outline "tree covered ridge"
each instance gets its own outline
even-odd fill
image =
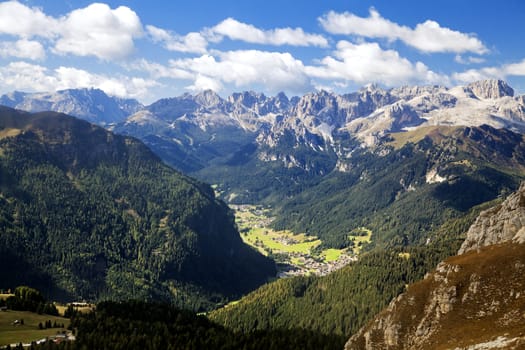
[[[239,333],[226,329],[202,316],[198,316],[190,312],[178,309],[166,304],[154,303],[147,303],[139,301],[116,302],[103,302],[97,305],[96,309],[93,313],[75,315],[72,320],[72,325],[77,331],[77,339],[70,347],[77,349],[220,349],[228,350],[241,349],[269,349],[309,349],[316,350],[341,349],[344,344],[344,338],[335,336],[329,336],[306,330],[296,329],[261,331],[246,333]]]
[[[208,186],[184,176],[165,165],[142,143],[134,139],[115,135],[103,129],[71,117],[54,113],[40,113],[33,115],[12,110],[1,110],[0,116],[1,131],[11,134],[0,139],[0,226],[0,249],[3,262],[14,269],[2,269],[3,283],[17,285],[29,280],[37,281],[45,292],[64,297],[85,298],[92,300],[135,297],[145,299],[157,298],[174,301],[197,309],[253,289],[274,273],[274,264],[243,244],[234,225],[233,215],[225,204],[215,199],[212,189]],[[15,274],[20,266],[27,266],[26,272]]]
[[[396,246],[385,249],[376,248],[360,256],[359,260],[335,272],[323,277],[298,277],[282,279],[263,286],[244,297],[238,303],[210,312],[210,319],[228,328],[242,332],[251,332],[255,330],[284,329],[288,327],[297,327],[324,334],[332,334],[348,338],[363,326],[388,304],[392,299],[404,291],[407,285],[421,279],[441,261],[450,256],[455,255],[464,239],[464,235],[481,210],[490,208],[497,200],[474,207],[461,217],[450,219],[432,231],[432,236],[436,238],[428,244],[420,246]]]

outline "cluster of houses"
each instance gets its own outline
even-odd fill
[[[277,260],[279,269],[278,277],[282,278],[295,276],[314,275],[324,276],[347,265],[351,262],[357,260],[357,256],[350,250],[348,252],[342,253],[338,259],[334,261],[324,261],[315,258],[308,253],[292,252],[287,253],[283,260]],[[268,210],[260,206],[248,205],[230,205],[231,208],[238,213],[250,213],[251,215],[241,217],[237,216],[236,220],[240,227],[259,228],[267,228],[271,223],[272,219],[266,216]],[[272,238],[277,242],[283,245],[293,245],[299,243],[295,238],[286,236]],[[256,240],[254,245],[262,249],[266,249],[263,242]],[[311,240],[316,240],[316,237],[310,237]]]
[[[357,260],[357,256],[353,255],[342,254],[337,260],[329,262],[323,262],[308,256],[302,255],[298,255],[296,264],[281,264],[278,275],[279,278],[283,278],[295,276],[315,275],[319,276],[323,276],[335,271],[347,265],[351,262]]]
[[[76,338],[75,338],[74,334],[70,331],[60,331],[55,335],[46,337],[36,341],[32,343],[23,343],[21,344],[24,348],[29,347],[30,347],[35,344],[40,345],[44,344],[48,342],[52,342],[56,344],[59,344],[65,342],[75,341]],[[11,348],[15,348],[19,347],[20,344],[9,344]]]

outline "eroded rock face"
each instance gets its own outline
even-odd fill
[[[514,94],[514,90],[505,82],[501,80],[484,80],[467,85],[471,90],[478,98],[487,99],[495,99],[500,98],[506,96],[512,97]]]
[[[469,230],[466,239],[457,256],[452,257],[439,264],[434,272],[427,274],[424,280],[409,286],[408,290],[399,296],[370,323],[349,339],[345,347],[346,350],[364,349],[368,350],[379,349],[395,350],[400,349],[463,349],[467,350],[482,349],[525,349],[525,243],[525,211],[525,182],[519,190],[508,197],[503,203],[481,213]]]
[[[481,212],[476,220],[467,233],[467,237],[457,254],[462,254],[469,251],[478,249],[484,246],[499,243],[511,241],[521,243],[525,243],[525,183],[523,183],[518,191],[509,196],[502,204]]]
[[[436,270],[428,275],[424,280],[410,286],[407,291],[398,297],[370,323],[349,339],[345,347],[346,350],[371,350],[384,349],[388,350],[415,349],[490,349],[494,348],[503,349],[522,349],[525,344],[525,274],[525,245],[509,242],[499,245],[494,245],[451,258],[439,264]]]

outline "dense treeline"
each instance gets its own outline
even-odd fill
[[[25,286],[20,286],[15,288],[14,295],[8,297],[4,300],[0,298],[0,305],[8,308],[12,310],[37,312],[39,314],[46,314],[58,316],[58,311],[54,304],[50,302],[47,302],[43,295],[36,289]]]
[[[139,349],[193,349],[197,350],[204,349],[268,349],[310,349],[314,350],[333,349],[342,349],[345,339],[337,336],[328,336],[309,331],[294,329],[267,331],[259,331],[244,334],[232,332],[210,321],[205,317],[175,308],[166,304],[148,303],[137,301],[126,302],[103,302],[98,304],[95,311],[73,317],[71,326],[76,330],[76,341],[67,347],[74,349],[124,349],[128,350]],[[61,347],[66,348],[66,344]]]
[[[273,263],[242,243],[234,224],[233,215],[225,204],[215,199],[213,192],[208,186],[183,176],[165,165],[141,143],[133,139],[114,135],[102,129],[67,116],[43,113],[31,115],[3,109],[0,113],[0,126],[7,130],[17,127],[20,132],[0,139],[0,261],[3,267],[0,272],[0,288],[27,283],[37,287],[46,294],[61,299],[83,298],[88,300],[136,298],[170,300],[186,307],[204,309],[253,289],[275,273]]]
[[[456,253],[463,240],[462,235],[476,218],[479,211],[495,203],[487,203],[472,210],[462,218],[449,220],[443,225],[433,231],[434,241],[426,246],[402,247],[393,247],[387,250],[377,248],[370,252],[362,255],[358,261],[325,277],[298,277],[279,280],[264,286],[246,296],[238,303],[212,312],[209,318],[226,327],[243,332],[267,329],[281,329],[292,326],[326,334],[334,334],[348,337],[355,332],[389,303],[392,299],[405,290],[407,285],[420,279],[444,259]]]

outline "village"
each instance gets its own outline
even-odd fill
[[[255,248],[265,255],[272,257],[277,262],[278,270],[278,277],[283,278],[295,276],[306,276],[311,275],[324,276],[345,266],[357,259],[358,250],[350,248],[344,249],[332,249],[320,250],[321,240],[314,236],[308,236],[304,234],[295,234],[289,231],[276,231],[270,228],[272,219],[269,215],[270,209],[259,206],[249,205],[229,205],[235,212],[237,224],[243,241]]]

